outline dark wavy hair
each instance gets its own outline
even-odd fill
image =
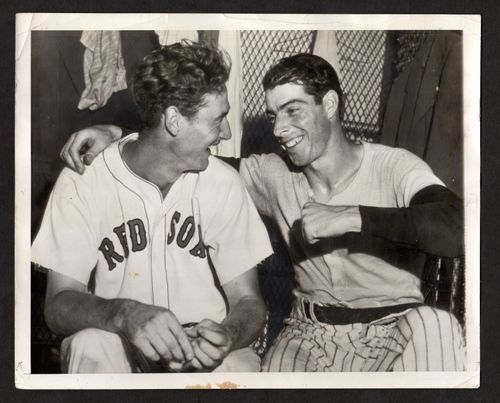
[[[327,61],[318,56],[310,54],[299,54],[289,57],[283,58],[266,73],[263,79],[263,83],[264,91],[275,88],[276,86],[291,83],[302,85],[306,93],[313,96],[317,104],[321,103],[324,96],[329,90],[333,90],[338,94],[339,100],[339,114],[341,110],[343,94],[336,71]]]
[[[228,55],[207,44],[183,40],[182,42],[163,47],[146,56],[136,70],[133,82],[133,89],[134,97],[140,112],[144,127],[154,127],[158,125],[162,114],[167,107],[175,105],[186,118],[192,118],[204,103],[203,96],[209,93],[221,93],[228,79],[231,65]]]

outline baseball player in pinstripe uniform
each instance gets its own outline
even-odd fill
[[[265,307],[258,288],[255,266],[272,252],[266,230],[237,172],[221,161],[210,156],[209,146],[230,135],[226,114],[229,108],[225,86],[229,72],[229,65],[220,52],[203,45],[188,42],[163,48],[148,55],[135,73],[134,92],[143,117],[144,131],[126,137],[105,151],[81,177],[68,169],[63,170],[52,192],[41,227],[32,247],[32,261],[49,270],[45,312],[47,323],[55,332],[67,336],[61,347],[62,368],[65,372],[210,371],[254,371],[260,369],[260,359],[248,345],[261,333],[265,319]]]
[[[253,156],[240,161],[240,174],[260,212],[273,218],[281,230],[293,263],[297,285],[295,303],[282,331],[264,358],[263,371],[449,371],[465,369],[465,345],[461,327],[455,317],[448,312],[423,305],[423,297],[420,290],[420,277],[426,253],[454,257],[463,253],[462,201],[449,191],[422,160],[405,150],[348,140],[340,121],[342,93],[337,75],[332,66],[320,57],[303,54],[283,59],[268,71],[263,81],[268,115],[273,123],[273,131],[286,154],[284,158],[274,154]],[[89,138],[100,143],[87,154],[89,163],[102,145],[111,141],[116,128],[92,129],[73,135],[61,153],[68,164],[82,171],[84,158],[79,154],[80,147]]]

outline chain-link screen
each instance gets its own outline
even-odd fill
[[[344,93],[344,104],[342,116],[342,124],[348,136],[353,139],[377,140],[381,130],[384,109],[392,78],[391,60],[386,55],[387,32],[383,31],[337,31],[338,51],[340,66],[339,74]],[[271,133],[271,127],[264,114],[265,108],[262,87],[262,79],[266,71],[280,58],[299,53],[311,53],[314,45],[315,31],[241,31],[242,56],[243,60],[244,122],[244,132],[241,155],[246,156],[253,152],[279,152],[279,148]]]
[[[253,152],[264,152],[279,151],[279,147],[272,134],[272,128],[265,115],[265,109],[264,94],[262,88],[262,80],[268,69],[280,59],[298,53],[311,53],[313,45],[314,31],[240,31],[242,54],[244,106],[242,156],[246,156]]]
[[[344,105],[342,113],[342,125],[347,135],[352,139],[377,140],[381,130],[385,103],[388,93],[388,76],[389,70],[384,69],[386,61],[386,39],[387,35],[385,31],[337,31],[337,39],[340,67],[339,77],[344,95]]]

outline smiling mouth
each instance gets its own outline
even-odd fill
[[[291,149],[298,145],[303,140],[304,136],[303,135],[295,138],[286,142],[282,142],[282,144],[281,144],[284,149],[287,150]]]

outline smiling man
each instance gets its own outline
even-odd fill
[[[136,71],[133,90],[143,121],[144,129],[121,140],[106,150],[81,177],[68,169],[62,172],[52,192],[41,227],[32,247],[32,261],[48,269],[48,278],[45,313],[47,323],[52,330],[67,337],[61,344],[62,371],[71,372],[231,371],[259,371],[260,360],[249,346],[261,333],[265,318],[265,307],[259,291],[255,266],[272,252],[266,230],[237,173],[231,167],[210,156],[210,146],[231,135],[226,116],[229,110],[225,85],[230,68],[222,53],[205,45],[184,42],[160,49],[147,56]]]
[[[273,131],[289,158],[284,160],[274,155],[252,156],[241,163],[240,173],[259,210],[276,220],[289,247],[297,282],[295,304],[282,332],[266,356],[263,365],[265,371],[321,371],[464,370],[465,360],[462,332],[456,319],[449,313],[423,305],[419,276],[423,265],[424,252],[453,257],[462,253],[461,202],[442,183],[425,163],[407,151],[375,144],[350,142],[342,129],[340,117],[342,91],[335,71],[325,60],[313,55],[297,55],[282,60],[267,72],[263,81],[268,115],[273,123]]]
[[[342,91],[335,69],[322,58],[307,53],[284,58],[268,71],[263,80],[267,113],[273,124],[273,131],[288,157],[282,158],[276,154],[254,155],[240,161],[240,174],[259,211],[275,220],[288,247],[297,282],[295,303],[282,331],[264,358],[263,371],[452,371],[465,369],[465,349],[462,330],[456,318],[448,312],[423,305],[420,279],[426,255],[457,256],[463,253],[462,201],[449,191],[422,160],[405,150],[349,140],[341,126]],[[73,135],[61,153],[69,165],[82,172],[84,159],[87,164],[119,131],[114,128],[90,129]],[[84,157],[80,152],[81,146],[89,141],[95,143]]]

